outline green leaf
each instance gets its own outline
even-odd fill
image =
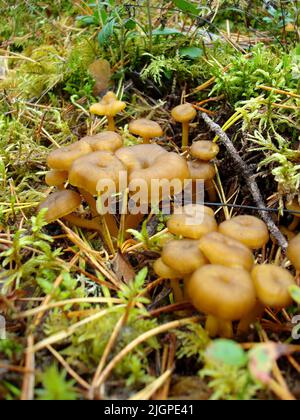
[[[173,0],[174,5],[180,9],[181,11],[191,13],[198,16],[199,12],[199,11],[195,4],[192,3],[186,0]]]
[[[203,51],[201,48],[193,47],[188,47],[180,49],[180,55],[183,57],[187,57],[191,59],[195,59],[200,57],[203,55]]]
[[[296,286],[297,285],[293,285],[289,287],[289,292],[292,298],[296,303],[300,304],[300,287]]]
[[[136,21],[130,18],[131,19],[128,19],[126,20],[124,25],[127,30],[131,30],[135,29],[137,25]]]
[[[152,34],[154,35],[152,36],[161,36],[178,35],[183,35],[183,33],[178,30],[174,28],[164,28],[162,29],[155,29]]]
[[[110,39],[114,32],[115,25],[115,21],[116,20],[112,19],[105,24],[100,32],[99,31],[98,37],[98,41],[100,45],[101,46],[105,46],[109,43]]]
[[[136,275],[135,281],[135,285],[137,288],[141,288],[143,287],[148,274],[148,269],[149,268],[145,267]]]
[[[246,354],[240,345],[233,341],[225,339],[220,339],[214,341],[208,348],[206,352],[206,357],[214,362],[222,363],[230,366],[237,367],[242,367],[246,365],[248,360]]]

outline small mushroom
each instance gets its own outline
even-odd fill
[[[293,216],[293,220],[291,224],[290,224],[288,228],[290,231],[294,231],[299,226],[300,220],[300,205],[298,199],[294,199],[294,200],[288,203],[286,203],[286,207],[288,211],[289,210]]]
[[[156,274],[160,277],[164,279],[166,279],[170,281],[170,285],[173,291],[173,294],[175,302],[179,302],[183,300],[183,295],[182,291],[180,287],[180,279],[183,277],[178,272],[167,265],[163,262],[162,258],[160,258],[155,261],[153,268]]]
[[[125,165],[129,172],[136,170],[148,168],[152,166],[159,157],[168,153],[163,147],[153,144],[148,145],[139,145],[128,147],[124,147],[118,150],[115,154],[118,159]]]
[[[45,220],[50,223],[70,214],[80,207],[81,203],[81,196],[74,191],[70,190],[62,190],[51,194],[40,204],[38,209],[39,211],[46,208],[48,209],[45,216]]]
[[[240,242],[252,249],[257,249],[261,248],[266,245],[269,239],[269,234],[268,229],[265,223],[261,220],[256,217],[252,216],[244,215],[240,215],[242,216],[237,216],[223,222],[219,226],[219,232]]]
[[[242,334],[247,332],[252,324],[258,319],[262,317],[266,307],[274,308],[278,310],[287,307],[293,302],[289,291],[289,287],[295,284],[295,280],[289,271],[281,267],[269,264],[257,265],[253,268],[251,275],[258,300],[254,308],[240,320],[237,333]]]
[[[299,234],[290,240],[287,250],[287,255],[289,259],[296,269],[298,273],[300,270],[300,234]]]
[[[84,141],[78,141],[68,146],[57,149],[53,151],[48,155],[47,162],[48,166],[52,169],[65,171],[69,171],[70,168],[74,161],[83,156],[92,152],[92,149],[90,145]]]
[[[224,235],[218,232],[212,232],[201,238],[199,242],[199,248],[210,263],[235,268],[242,268],[250,272],[254,264],[254,257],[250,249],[242,243]]]
[[[92,151],[101,151],[114,152],[119,149],[123,146],[123,142],[122,137],[118,134],[112,131],[106,131],[92,136],[87,136],[81,139],[81,141],[85,142],[90,145]]]
[[[100,103],[93,104],[90,108],[90,113],[100,116],[106,116],[108,121],[108,131],[115,131],[116,128],[114,118],[119,112],[123,111],[126,107],[126,103],[118,100],[117,96],[112,92],[108,92],[103,98]]]
[[[190,204],[181,208],[176,211],[177,214],[173,214],[168,221],[167,225],[169,232],[182,237],[192,239],[199,239],[208,233],[212,232],[217,231],[218,227],[215,219],[213,210],[208,207],[202,205],[196,204]]]
[[[191,121],[196,117],[197,113],[193,106],[189,103],[184,103],[186,104],[180,105],[178,106],[173,109],[171,114],[173,118],[176,122],[178,122],[182,123],[182,149],[184,150],[188,147],[189,141],[189,126]]]
[[[54,186],[59,188],[62,189],[64,184],[68,179],[68,172],[66,171],[55,170],[51,170],[46,174],[45,179],[46,184],[50,186]]]
[[[219,152],[219,146],[215,143],[211,141],[207,141],[203,140],[204,141],[200,141],[194,142],[190,149],[190,153],[193,158],[203,161],[210,161],[214,159],[216,159],[215,158]]]
[[[216,196],[216,191],[214,185],[213,180],[216,174],[215,167],[210,163],[196,160],[194,161],[188,161],[188,165],[190,173],[190,178],[194,182],[199,180],[203,180],[206,189],[208,193],[209,199],[211,202],[215,202],[217,197]]]
[[[131,133],[143,138],[144,142],[144,144],[148,144],[150,143],[150,139],[157,137],[161,137],[163,135],[163,131],[159,124],[156,122],[146,119],[139,119],[132,121],[129,125],[129,130]]]
[[[287,270],[281,267],[269,264],[264,265],[258,265],[254,267],[251,274],[258,299],[265,307],[268,306],[273,308],[280,309],[287,307],[293,302],[288,288],[296,283],[291,273]]]
[[[188,294],[195,308],[199,311],[204,313],[208,316],[206,324],[206,328],[209,334],[213,337],[219,335],[229,338],[233,337],[232,321],[239,320],[248,313],[255,305],[256,301],[255,290],[249,273],[243,269],[231,268],[218,265],[206,265],[197,270],[191,277],[187,284],[188,290]]]
[[[199,240],[183,239],[181,240],[171,240],[164,246],[161,257],[163,262],[170,267],[179,273],[184,276],[192,273],[207,263],[206,259],[202,253],[199,248]]]
[[[75,161],[72,166],[69,173],[69,181],[71,185],[81,188],[93,195],[97,195],[97,185],[100,179],[111,179],[118,188],[119,182],[119,173],[126,170],[121,161],[110,152],[99,151],[101,152],[94,152],[80,158]]]

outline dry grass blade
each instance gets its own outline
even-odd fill
[[[154,336],[173,329],[179,328],[190,323],[198,322],[199,317],[195,316],[194,317],[186,318],[177,321],[173,321],[155,328],[141,335],[136,339],[129,344],[117,355],[114,358],[106,367],[98,379],[96,385],[97,389],[104,382],[115,367],[121,360],[137,346],[143,342]]]
[[[150,384],[146,386],[143,390],[137,393],[128,400],[130,400],[134,401],[135,400],[149,400],[158,389],[164,385],[166,381],[171,377],[172,371],[173,370],[169,369],[167,371],[163,373],[160,377],[155,380]]]

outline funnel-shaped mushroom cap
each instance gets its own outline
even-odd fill
[[[137,180],[142,180],[147,184],[149,195],[149,199],[151,198],[153,202],[158,202],[167,197],[180,193],[184,188],[184,181],[189,179],[189,170],[185,159],[181,156],[175,153],[166,153],[156,159],[151,166],[141,169],[137,169],[131,172],[129,176],[129,181],[133,183]]]
[[[155,261],[153,268],[154,268],[154,272],[160,277],[167,279],[172,280],[180,279],[181,277],[180,273],[176,272],[177,271],[168,266],[163,262],[161,258],[159,258],[159,259]]]
[[[47,162],[48,166],[52,169],[62,170],[67,171],[69,170],[74,161],[80,157],[92,152],[91,146],[87,143],[83,141],[78,141],[68,146],[57,149],[53,151],[48,155]]]
[[[231,268],[218,265],[206,265],[196,271],[191,277],[188,283],[188,294],[192,302],[196,309],[208,315],[212,315],[222,320],[229,321],[240,320],[253,309],[256,303],[256,298],[254,286],[249,273],[242,269]]]
[[[130,147],[124,147],[118,150],[115,154],[118,159],[124,164],[129,171],[137,170],[151,167],[159,157],[168,153],[165,149],[160,146],[153,144],[147,144],[143,145],[138,145]]]
[[[79,194],[74,191],[70,190],[64,190],[50,194],[47,199],[40,204],[38,209],[39,211],[43,209],[47,208],[48,210],[45,216],[45,220],[50,223],[63,217],[68,215],[76,210],[80,206],[81,202],[81,198]]]
[[[253,216],[241,215],[243,216],[237,216],[220,224],[219,228],[219,232],[223,234],[239,241],[245,245],[252,249],[258,249],[264,246],[268,242],[269,238],[269,234],[268,229],[265,223],[261,220]]]
[[[89,144],[92,149],[92,151],[101,151],[114,152],[119,149],[123,146],[123,142],[122,137],[118,134],[112,131],[107,131],[100,133],[93,136],[87,136],[81,139],[81,141],[83,141]]]
[[[121,162],[110,152],[95,152],[76,160],[72,166],[69,173],[69,181],[71,185],[81,188],[93,195],[97,195],[97,185],[100,180],[111,180],[118,190],[119,182],[119,173],[126,170]]]
[[[287,255],[289,259],[296,269],[298,271],[300,271],[300,234],[299,234],[296,236],[291,240],[290,240],[287,251]]]
[[[196,111],[190,103],[185,103],[187,104],[180,105],[176,107],[173,109],[171,114],[174,120],[178,122],[183,123],[189,122],[193,120],[196,117],[197,113]]]
[[[46,174],[45,179],[46,184],[50,186],[54,186],[58,187],[62,185],[67,181],[68,177],[68,172],[66,171],[55,170],[51,170]]]
[[[199,241],[186,239],[184,240],[173,240],[169,242],[164,246],[162,254],[162,259],[164,263],[181,274],[182,275],[190,274],[207,263],[207,261],[202,253],[199,248]]]
[[[254,264],[254,256],[249,248],[240,242],[217,232],[212,232],[201,238],[199,242],[199,248],[211,264],[223,265],[228,267],[237,268],[242,268],[250,272]]]
[[[101,102],[99,103],[93,104],[90,108],[90,112],[97,115],[102,116],[114,117],[117,114],[122,111],[126,108],[126,103],[122,101],[119,101],[116,95],[112,92],[108,92],[103,98]]]
[[[132,121],[129,125],[129,131],[134,134],[143,138],[150,139],[156,137],[160,137],[163,135],[163,131],[159,124],[156,122],[146,119],[139,119]]]
[[[194,204],[196,205],[188,205],[176,211],[177,214],[173,214],[167,222],[167,226],[170,232],[176,235],[182,236],[186,238],[195,239],[199,239],[206,234],[212,232],[217,231],[218,227],[214,215],[213,211],[209,208],[205,206]]]
[[[252,277],[258,299],[266,306],[277,308],[283,308],[288,306],[293,302],[289,292],[289,287],[295,284],[295,281],[292,275],[286,269],[273,265],[267,264],[265,265],[257,265],[252,272]]]
[[[215,158],[219,152],[219,147],[216,143],[209,141],[198,141],[193,143],[190,150],[191,156],[197,159],[205,161],[209,161]]]
[[[293,201],[286,203],[286,206],[287,210],[291,211],[293,215],[299,218],[300,218],[300,205],[298,199],[294,199]]]
[[[190,179],[195,180],[200,180],[207,181],[212,179],[215,177],[216,173],[214,166],[210,163],[206,162],[195,161],[191,161],[187,163],[189,168],[190,174]]]

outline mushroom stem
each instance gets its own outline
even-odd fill
[[[217,201],[217,197],[216,190],[214,184],[212,180],[208,180],[206,181],[205,182],[205,188],[208,194],[209,200],[212,203]]]
[[[217,318],[211,315],[208,315],[206,319],[205,329],[211,338],[213,338],[217,336],[219,332],[219,322]]]
[[[96,205],[96,201],[92,195],[86,191],[82,189],[79,188],[78,191],[79,191],[81,195],[88,204],[90,208],[91,212],[94,217],[98,216],[98,214]]]
[[[238,335],[240,335],[244,334],[248,332],[251,325],[252,324],[259,318],[261,318],[263,314],[265,309],[263,305],[258,301],[257,302],[255,306],[250,313],[240,320],[237,331]]]
[[[184,300],[183,293],[180,287],[180,280],[178,279],[174,280],[172,280],[170,281],[170,285],[172,289],[174,300],[175,303],[178,303]]]
[[[115,120],[114,122],[114,117],[108,116],[107,115],[108,127],[108,131],[116,131]]]
[[[288,227],[289,231],[293,232],[294,231],[295,231],[297,227],[298,227],[300,222],[300,218],[295,216],[294,217],[292,222]]]
[[[144,135],[143,140],[143,144],[150,144],[150,138],[149,137],[145,137]]]
[[[206,323],[205,328],[209,335],[209,336],[213,338],[217,336],[220,336],[224,338],[228,338],[229,339],[233,337],[233,331],[232,322],[223,320],[220,319],[211,315],[207,315]]]
[[[188,148],[189,140],[189,122],[183,122],[182,125],[182,150],[186,150]]]

